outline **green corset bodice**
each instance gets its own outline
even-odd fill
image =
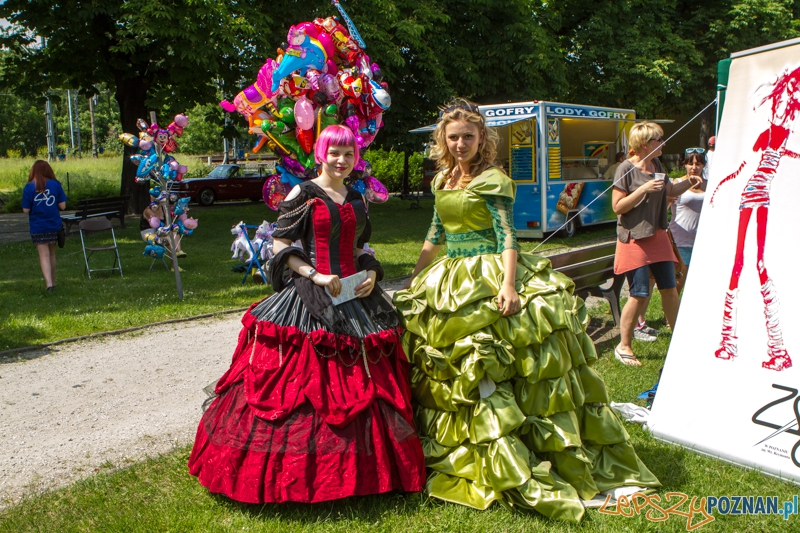
[[[516,246],[512,219],[515,184],[498,169],[490,169],[476,177],[465,189],[443,190],[440,185],[444,177],[441,172],[433,181],[433,190],[436,200],[436,210],[428,239],[435,244],[447,244],[447,255],[452,258],[501,253],[505,249]]]

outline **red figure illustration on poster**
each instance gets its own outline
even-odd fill
[[[770,126],[760,134],[753,147],[753,152],[762,154],[757,169],[749,178],[741,194],[736,252],[729,285],[725,297],[720,345],[714,354],[719,359],[732,360],[737,356],[736,313],[739,281],[744,264],[744,248],[747,229],[754,211],[756,220],[757,267],[764,306],[764,313],[768,338],[767,360],[761,363],[763,368],[779,371],[792,367],[792,360],[784,345],[779,318],[779,302],[777,288],[767,272],[764,255],[770,200],[770,184],[778,174],[779,163],[785,157],[800,159],[800,154],[787,149],[795,119],[800,111],[800,65],[793,70],[788,69],[772,83],[761,85],[754,93],[768,92],[756,105],[756,109],[767,103],[771,106]],[[714,197],[722,185],[736,178],[746,165],[747,161],[741,163],[738,170],[721,180],[710,200],[710,205],[714,207]]]

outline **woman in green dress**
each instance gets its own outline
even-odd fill
[[[434,133],[435,147],[432,153],[440,168],[432,187],[436,199],[433,220],[409,286],[395,295],[395,303],[405,323],[404,346],[412,363],[411,381],[428,473],[427,490],[431,496],[485,510],[495,501],[536,512],[555,519],[579,522],[585,510],[581,501],[621,487],[628,493],[660,484],[638,457],[622,424],[609,407],[604,381],[591,367],[597,359],[593,343],[584,330],[589,319],[582,300],[572,295],[574,284],[569,278],[552,270],[548,259],[518,252],[512,216],[516,185],[495,163],[498,134],[485,126],[485,121],[475,105],[461,99],[445,109]],[[443,244],[447,251],[446,257],[433,262]]]

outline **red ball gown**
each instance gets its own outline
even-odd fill
[[[351,190],[340,206],[313,182],[304,182],[298,197],[282,203],[276,237],[302,242],[304,248],[291,247],[275,257],[270,266],[270,276],[276,293],[252,306],[242,317],[243,327],[229,370],[220,378],[215,389],[216,397],[201,418],[188,468],[209,491],[246,503],[285,502],[317,502],[391,491],[420,491],[425,485],[424,456],[413,419],[407,360],[401,345],[399,320],[386,294],[377,286],[369,296],[333,306],[324,291],[307,279],[293,274],[285,264],[289,256],[297,255],[312,263],[320,273],[346,277],[360,270],[374,270],[383,275],[378,262],[370,256],[356,257],[355,252],[369,239],[370,227],[366,206],[361,195]]]

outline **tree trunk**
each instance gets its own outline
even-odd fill
[[[707,148],[707,140],[713,135],[712,126],[713,118],[716,108],[713,106],[701,114],[701,120],[698,147]]]
[[[149,81],[136,78],[120,79],[122,75],[115,76],[117,80],[115,97],[120,108],[120,119],[123,132],[138,135],[139,130],[136,125],[137,118],[148,119],[145,102],[150,84]],[[130,160],[130,156],[138,153],[138,148],[124,146],[120,192],[121,196],[129,196],[128,213],[140,214],[149,203],[149,187],[135,183],[136,167]]]

